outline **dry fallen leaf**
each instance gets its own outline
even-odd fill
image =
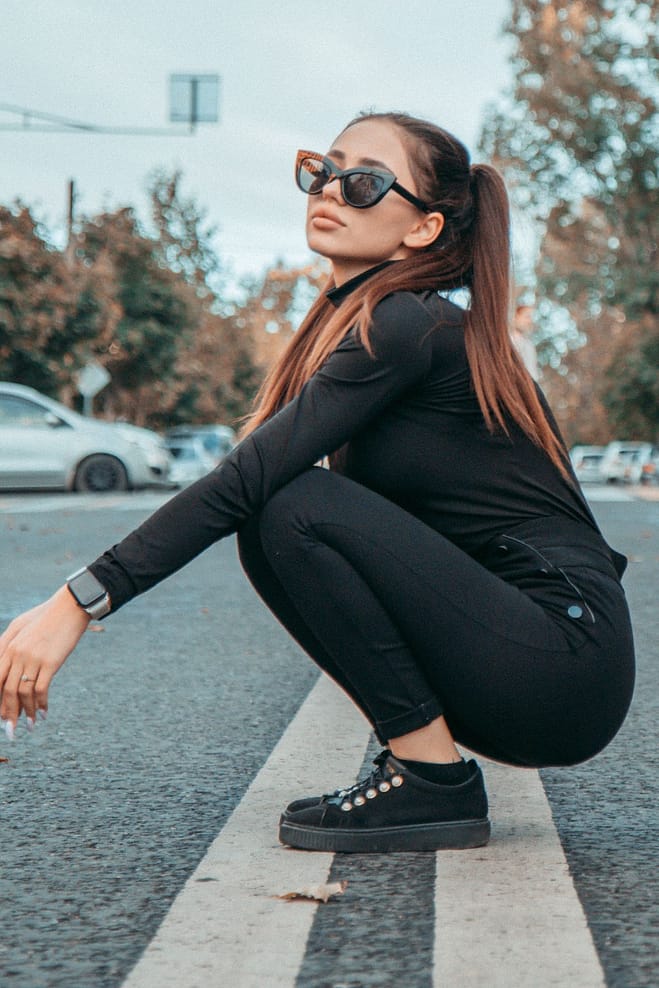
[[[9,762],[9,758],[5,757],[0,757],[0,763],[7,763]]]
[[[348,884],[346,880],[343,881],[312,886],[289,892],[277,896],[277,898],[292,901],[290,900],[302,899],[318,901],[326,903],[331,897],[343,894]]]

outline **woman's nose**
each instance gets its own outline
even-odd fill
[[[341,205],[345,204],[342,195],[340,179],[336,176],[332,175],[323,187],[322,192],[322,198],[327,199],[333,199]]]

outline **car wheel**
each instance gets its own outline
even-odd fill
[[[126,491],[128,487],[128,478],[126,470],[122,463],[114,457],[106,454],[95,454],[90,456],[80,464],[76,472],[74,487],[75,491],[88,492]]]

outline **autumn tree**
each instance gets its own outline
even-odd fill
[[[540,259],[536,268],[540,354],[545,367],[543,381],[568,440],[607,440],[618,428],[633,438],[655,438],[658,424],[649,401],[638,405],[636,383],[655,389],[659,369],[651,337],[656,334],[657,276],[657,3],[634,0],[513,0],[507,31],[513,40],[514,88],[490,112],[481,137],[481,150],[499,165],[506,175],[516,210],[532,220],[541,240]],[[612,388],[613,379],[626,379],[627,389]]]
[[[169,270],[181,275],[184,280],[195,287],[200,298],[207,299],[220,288],[221,265],[214,243],[218,228],[207,224],[206,213],[193,198],[184,196],[181,189],[182,175],[180,169],[170,173],[157,169],[151,176],[148,186],[150,213],[154,239],[163,262]]]
[[[289,267],[279,261],[267,269],[261,277],[251,282],[247,298],[240,315],[251,336],[255,363],[263,374],[268,371],[288,344],[300,321],[327,280],[328,273],[324,262],[316,261],[306,265]]]
[[[47,243],[29,209],[21,204],[12,209],[0,205],[0,378],[20,382],[58,398],[70,385],[72,377],[83,361],[86,347],[98,335],[101,319],[100,304],[84,278],[70,271],[62,253]]]
[[[102,303],[103,317],[101,329],[89,351],[110,371],[112,381],[96,400],[99,408],[113,417],[124,417],[139,424],[147,423],[153,409],[170,404],[169,387],[175,377],[175,365],[177,354],[189,329],[190,310],[176,274],[161,264],[156,242],[142,233],[133,209],[122,208],[112,213],[106,213],[82,224],[75,241],[75,261],[86,272],[88,289]]]
[[[155,172],[150,185],[151,218],[161,262],[180,276],[190,290],[186,294],[191,319],[190,328],[178,352],[176,364],[176,402],[167,415],[170,424],[222,421],[234,425],[246,414],[261,380],[259,369],[255,364],[249,322],[243,315],[243,309],[249,302],[249,293],[241,303],[227,296],[220,259],[215,248],[216,229],[207,224],[205,213],[194,200],[183,195],[181,187],[181,173]]]
[[[288,341],[326,276],[321,264],[290,269],[278,262],[258,277],[245,278],[239,292],[226,293],[214,240],[215,230],[207,225],[204,212],[181,192],[181,174],[156,173],[150,180],[150,226],[141,224],[133,208],[125,207],[80,220],[66,252],[49,246],[27,208],[0,209],[0,373],[6,378],[34,386],[73,405],[77,394],[76,373],[90,358],[99,362],[111,373],[111,382],[95,399],[96,414],[160,428],[182,423],[224,422],[236,425],[247,412],[264,375]]]

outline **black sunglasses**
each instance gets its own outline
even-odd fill
[[[328,158],[313,152],[298,150],[296,160],[295,177],[298,187],[308,195],[318,195],[329,182],[335,179],[340,180],[341,194],[346,204],[359,209],[368,208],[376,205],[390,189],[396,192],[426,214],[431,211],[428,205],[397,182],[395,176],[387,171],[366,167],[361,167],[341,170]]]

